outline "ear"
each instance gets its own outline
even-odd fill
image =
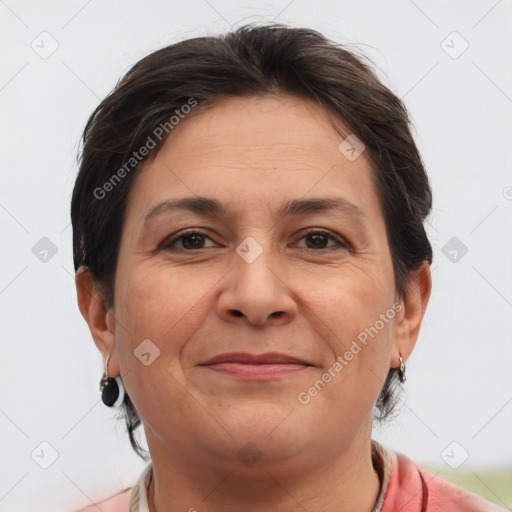
[[[400,365],[399,360],[399,350],[404,361],[408,359],[416,343],[423,318],[430,296],[432,283],[430,267],[427,261],[423,261],[419,268],[411,272],[409,277],[406,295],[402,302],[403,307],[400,312],[396,315],[395,338],[390,363],[390,368],[396,368]]]
[[[82,266],[77,271],[75,277],[75,282],[77,293],[78,305],[81,313],[88,325],[92,336],[96,345],[102,354],[104,363],[109,355],[108,368],[108,374],[112,377],[116,377],[120,375],[120,369],[116,351],[115,336],[115,326],[114,313],[113,309],[107,310],[106,304],[102,298],[94,281],[92,276],[87,267]]]

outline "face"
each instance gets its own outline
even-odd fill
[[[229,98],[180,122],[155,158],[144,165],[130,194],[121,240],[115,284],[114,360],[118,361],[123,383],[144,423],[150,450],[164,450],[190,463],[196,453],[227,466],[240,463],[235,456],[240,449],[263,453],[265,463],[334,457],[363,436],[369,436],[373,407],[389,369],[399,311],[385,224],[365,152],[353,161],[338,148],[343,139],[316,104],[284,95],[276,98]],[[232,353],[255,355],[278,353],[295,361],[268,357],[253,365]],[[191,198],[185,206],[165,206],[163,202]],[[218,356],[225,362],[204,364]]]

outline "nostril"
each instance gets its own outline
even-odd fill
[[[243,313],[238,310],[233,310],[233,314],[236,316],[241,317],[239,316],[243,316]]]

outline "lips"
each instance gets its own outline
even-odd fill
[[[201,366],[218,364],[223,363],[235,363],[253,365],[258,365],[263,364],[267,365],[272,364],[290,364],[311,366],[307,361],[285,354],[274,352],[259,354],[253,354],[241,352],[233,352],[218,355],[200,364]]]
[[[218,355],[200,364],[208,369],[213,370],[222,374],[244,380],[256,380],[263,381],[286,377],[297,373],[313,365],[301,359],[285,354],[275,352],[260,354],[253,354],[237,352],[233,353],[226,353]]]

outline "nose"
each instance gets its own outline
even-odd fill
[[[233,267],[226,277],[226,285],[217,302],[218,313],[224,320],[241,324],[248,323],[254,326],[269,324],[276,326],[288,323],[296,316],[297,308],[290,285],[287,281],[283,267],[271,253],[271,249],[265,249],[254,261],[249,262],[235,253],[233,257]]]

